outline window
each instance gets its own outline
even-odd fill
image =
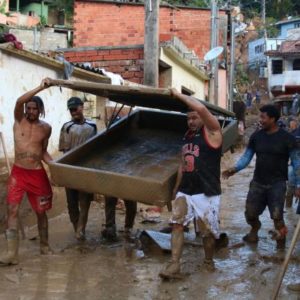
[[[192,95],[196,93],[191,90],[183,86],[181,88],[181,93],[185,95],[191,96]]]
[[[264,45],[262,44],[260,45],[255,46],[255,54],[259,54],[263,52],[264,52]]]
[[[283,70],[283,61],[281,60],[272,60],[272,74],[282,74]]]
[[[293,62],[293,70],[300,70],[300,59],[295,59]]]

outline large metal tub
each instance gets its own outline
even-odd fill
[[[66,154],[50,165],[50,171],[55,182],[59,185],[80,190],[128,199],[154,205],[163,206],[171,200],[171,192],[174,185],[179,164],[182,138],[187,129],[185,113],[189,110],[185,104],[173,98],[169,89],[160,89],[142,86],[135,87],[129,86],[117,86],[106,84],[75,81],[52,80],[53,84],[79,91],[105,97],[125,105],[152,108],[152,110],[143,109],[135,111],[130,117],[124,118],[86,143]],[[234,143],[237,137],[237,124],[233,113],[201,100],[195,99],[201,102],[215,115],[219,118],[223,133],[223,152],[229,149]]]
[[[182,137],[187,129],[186,122],[186,114],[166,112],[154,110],[137,110],[132,115],[117,122],[108,130],[102,132],[81,146],[67,153],[50,165],[50,169],[53,180],[59,185],[89,192],[113,196],[159,206],[163,206],[170,200],[180,160]],[[230,121],[222,120],[221,124],[224,132],[224,151],[232,145],[231,140],[235,138],[236,126],[236,121]]]

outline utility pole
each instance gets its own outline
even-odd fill
[[[159,6],[160,0],[145,0],[144,9],[145,7],[145,28],[144,51],[144,84],[149,86],[158,87],[158,76],[159,71],[158,67],[159,63]]]
[[[267,38],[266,23],[266,4],[265,0],[261,0],[261,7],[262,5],[261,9],[262,13],[261,11],[261,16],[263,27],[264,38]]]
[[[233,111],[233,96],[234,82],[235,62],[235,22],[234,18],[231,13],[230,16],[230,24],[231,28],[230,33],[230,67],[229,86],[229,102],[228,109],[231,111]]]
[[[209,97],[210,103],[212,103],[216,105],[218,105],[218,58],[217,58],[211,61],[211,77],[210,82]],[[211,31],[210,48],[212,49],[218,46],[218,30],[217,17],[218,13],[217,4],[217,0],[211,0]]]

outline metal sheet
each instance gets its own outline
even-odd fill
[[[164,206],[171,200],[172,192],[180,159],[181,144],[182,138],[187,129],[186,122],[186,115],[179,113],[173,113],[150,110],[137,110],[128,118],[124,118],[112,125],[109,130],[101,132],[89,141],[67,153],[50,165],[51,176],[58,185],[94,193],[102,194],[159,206]],[[224,126],[224,151],[232,145],[236,122],[226,120],[221,122]]]
[[[145,234],[155,242],[155,244],[159,246],[160,248],[161,249],[167,251],[171,251],[171,234],[162,233],[157,231],[149,230],[145,230],[140,234]]]

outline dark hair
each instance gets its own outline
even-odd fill
[[[267,117],[274,118],[275,120],[276,123],[280,117],[280,113],[278,109],[273,105],[272,104],[269,104],[265,105],[260,108],[260,112],[266,113],[269,116]]]
[[[34,96],[26,103],[32,102],[36,103],[39,111],[39,116],[44,118],[45,116],[45,110],[43,100],[38,96]]]

